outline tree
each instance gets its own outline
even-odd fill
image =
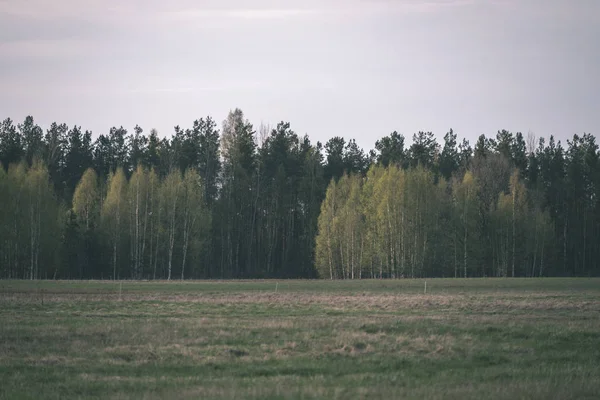
[[[99,195],[97,178],[97,174],[92,168],[88,168],[83,175],[75,190],[73,198],[73,211],[82,225],[88,230],[94,226],[96,218],[99,216]]]
[[[94,143],[93,149],[93,162],[94,168],[102,181],[106,180],[110,174],[111,168],[111,163],[110,159],[112,150],[110,140],[106,135],[99,135],[99,136]]]
[[[191,245],[200,248],[205,242],[209,230],[210,218],[206,206],[204,198],[204,190],[201,177],[195,169],[191,168],[185,172],[182,183],[181,203],[182,225],[182,249],[181,278],[183,281],[185,272],[186,262],[189,262],[188,257],[188,253]]]
[[[147,160],[148,154],[148,139],[143,133],[143,129],[137,124],[134,129],[134,133],[130,135],[127,139],[128,143],[128,151],[129,159],[127,164],[134,172],[138,166],[142,165],[146,166],[148,164]]]
[[[477,230],[480,225],[478,219],[479,213],[477,201],[478,195],[478,189],[476,180],[471,172],[467,171],[461,181],[454,185],[454,204],[456,219],[456,229],[454,238],[455,246],[455,263],[454,276],[458,277],[459,266],[457,254],[457,249],[461,248],[461,259],[462,273],[463,277],[469,276],[469,271],[477,275],[476,266],[476,256],[477,250],[480,246],[480,235]]]
[[[40,255],[48,262],[43,268],[53,264],[53,258],[52,253],[54,240],[56,239],[59,228],[56,223],[57,219],[58,204],[55,199],[52,187],[49,181],[49,177],[47,169],[41,161],[36,161],[27,172],[25,186],[26,195],[25,195],[28,218],[25,226],[28,231],[29,241],[28,245],[29,251],[29,270],[28,275],[29,279],[38,279],[46,275],[47,270],[42,272],[39,263]]]
[[[394,278],[406,276],[407,270],[408,230],[409,224],[407,210],[408,201],[407,184],[407,173],[392,164],[379,176],[372,191],[376,202],[376,211],[375,230],[379,236],[377,245],[379,257],[379,277],[389,277]]]
[[[7,117],[0,126],[0,161],[6,171],[11,164],[18,163],[22,159],[24,152],[22,140],[22,136],[18,132],[11,119]]]
[[[554,229],[558,237],[558,245],[562,250],[559,254],[562,269],[561,274],[568,274],[567,257],[567,249],[568,245],[567,236],[569,222],[567,210],[567,189],[565,179],[566,172],[564,150],[560,142],[556,143],[553,136],[550,136],[548,145],[544,147],[544,140],[541,138],[537,157],[540,163],[540,182],[544,195],[544,203],[543,208],[549,211],[554,223]]]
[[[459,146],[459,168],[463,175],[471,165],[471,161],[473,157],[473,150],[470,145],[468,140],[464,139]]]
[[[514,140],[514,134],[506,130],[502,130],[497,132],[495,146],[496,151],[503,156],[508,160],[513,160],[513,149],[515,145]]]
[[[528,223],[525,227],[527,240],[527,255],[528,261],[525,265],[531,265],[531,270],[526,270],[525,274],[530,277],[543,276],[546,272],[547,261],[551,259],[551,255],[555,249],[554,245],[555,241],[553,225],[548,211],[543,211],[537,203],[529,210]]]
[[[595,221],[598,221],[598,216],[594,214],[597,209],[597,191],[599,162],[598,147],[595,141],[595,137],[589,134],[584,134],[583,136],[575,135],[572,140],[568,141],[568,148],[566,152],[565,184],[567,188],[566,193],[566,218],[568,222],[566,238],[572,239],[564,245],[567,247],[566,253],[572,264],[570,269],[575,273],[581,275],[587,275],[592,256],[589,245],[591,237],[597,239],[597,230],[593,229]]]
[[[174,169],[165,178],[161,187],[161,195],[164,208],[164,225],[166,228],[168,233],[167,252],[167,280],[171,280],[173,262],[174,248],[178,230],[178,219],[177,219],[180,206],[182,185],[181,174],[178,169]]]
[[[158,136],[158,133],[156,129],[152,129],[149,136],[147,145],[146,154],[146,166],[150,168],[150,169],[155,168],[153,169],[159,168],[160,164],[161,154],[161,142]]]
[[[159,177],[154,168],[149,171],[147,180],[148,186],[147,197],[148,214],[149,246],[148,265],[152,270],[152,275],[153,279],[156,279],[156,275],[161,241],[161,233],[164,229],[162,223],[162,214],[164,211],[164,203],[161,194],[161,189]]]
[[[195,121],[193,131],[197,132],[198,150],[197,159],[194,166],[198,171],[204,183],[204,200],[207,204],[211,204],[217,199],[219,180],[219,175],[221,171],[220,150],[220,142],[219,131],[217,130],[215,121],[209,116],[208,118]]]
[[[56,192],[60,195],[64,194],[66,179],[65,175],[67,146],[68,142],[67,137],[68,128],[66,124],[62,124],[52,123],[45,136],[44,144],[44,152],[43,157],[49,172],[50,179],[54,186]]]
[[[120,276],[121,271],[119,263],[119,254],[122,247],[121,239],[126,217],[126,202],[127,180],[123,168],[118,167],[115,172],[109,175],[108,184],[108,191],[102,207],[102,212],[101,216],[105,230],[110,238],[112,250],[112,272],[113,280]]]
[[[527,177],[528,161],[527,146],[524,139],[522,132],[517,132],[512,147],[511,151],[512,155],[512,160],[514,165],[519,171],[521,175],[521,179]]]
[[[302,260],[298,272],[299,276],[308,277],[314,277],[316,273],[314,266],[315,254],[315,240],[318,230],[318,219],[320,211],[320,207],[324,197],[326,186],[324,179],[323,160],[320,142],[315,146],[311,145],[310,141],[306,135],[301,144],[300,153],[301,171],[299,179],[299,183],[296,187],[298,191],[297,198],[297,206],[300,217],[300,224],[301,230],[298,234],[296,241],[300,242],[296,257]]]
[[[337,212],[336,197],[336,181],[332,179],[327,189],[324,201],[321,207],[321,212],[318,219],[318,233],[316,237],[316,260],[315,260],[317,272],[321,278],[328,277],[332,280],[338,277],[336,261],[336,256],[333,254],[336,247],[336,239],[334,231],[334,220]]]
[[[140,164],[138,164],[129,181],[127,197],[128,201],[130,235],[131,241],[130,250],[130,254],[132,270],[132,277],[139,280],[143,274],[143,264],[146,251],[147,236],[150,214],[150,177],[148,171]]]
[[[439,166],[440,174],[448,181],[452,176],[458,169],[461,161],[459,155],[457,148],[457,136],[451,128],[450,130],[444,137],[444,146],[442,151],[440,155]]]
[[[385,249],[383,245],[382,228],[379,223],[378,207],[381,200],[381,189],[386,186],[379,184],[386,173],[386,169],[380,164],[376,164],[371,166],[366,176],[361,195],[361,211],[364,215],[365,225],[365,248],[364,261],[363,265],[370,278],[383,277],[383,261],[386,257],[384,255]],[[389,164],[393,167],[398,168],[393,164]],[[399,198],[396,202],[400,202]]]
[[[240,109],[232,110],[223,124],[221,140],[221,148],[223,160],[223,167],[220,211],[221,215],[218,229],[220,233],[221,253],[220,257],[221,275],[227,269],[235,276],[239,276],[249,272],[251,267],[249,253],[254,239],[252,225],[253,217],[256,211],[255,206],[255,197],[257,181],[256,177],[257,161],[256,145],[253,128]]]
[[[427,169],[431,169],[438,158],[439,146],[432,132],[426,132],[420,131],[413,135],[413,143],[409,150],[411,165],[414,167],[420,165]]]
[[[395,131],[388,136],[387,136],[375,142],[375,147],[378,153],[376,157],[378,163],[380,163],[386,167],[391,164],[404,167],[406,158],[404,146],[405,140],[404,136]]]
[[[77,261],[80,278],[92,275],[95,271],[91,271],[91,257],[95,252],[95,239],[94,232],[100,213],[100,195],[98,187],[98,181],[96,173],[92,168],[88,168],[83,175],[75,190],[73,197],[73,214],[76,218],[76,228],[73,234],[77,234],[81,237],[77,239],[77,243],[82,243],[83,248],[78,248],[77,257]]]
[[[5,236],[3,241],[5,257],[5,262],[7,266],[7,277],[15,279],[19,278],[24,279],[27,277],[27,272],[24,267],[27,263],[28,234],[25,230],[29,223],[27,206],[29,201],[26,183],[27,177],[27,169],[24,162],[9,165],[6,180],[5,187],[8,191],[2,209],[5,210],[5,217],[3,225],[5,226]]]
[[[13,211],[11,205],[10,197],[12,193],[12,189],[7,174],[3,168],[0,168],[0,204],[3,204],[0,208],[0,277],[9,277],[9,257],[10,249],[8,245],[8,238],[10,237],[11,225],[11,212]]]
[[[364,235],[363,220],[360,206],[361,184],[361,179],[360,175],[344,175],[340,180],[338,184],[338,189],[343,200],[343,204],[334,222],[337,227],[335,230],[338,234],[338,241],[340,245],[340,255],[343,279],[351,279],[360,278],[362,270],[362,259],[364,242],[363,233]]]
[[[325,167],[324,168],[325,180],[329,181],[332,179],[338,180],[343,175],[345,168],[344,157],[345,139],[341,137],[334,137],[327,141],[325,145],[326,159]]]
[[[27,116],[22,124],[17,125],[23,142],[24,147],[25,159],[28,165],[32,165],[34,159],[39,159],[42,157],[43,149],[43,131],[34,121],[33,116]]]
[[[129,157],[130,147],[127,138],[127,130],[121,126],[120,128],[112,127],[109,132],[109,163],[110,171],[116,171],[120,166],[127,175],[131,172],[131,166],[129,163]]]
[[[515,169],[510,178],[510,188],[507,194],[501,193],[498,200],[498,206],[496,211],[498,228],[496,234],[495,243],[497,247],[499,260],[496,264],[498,267],[498,275],[515,277],[517,272],[516,267],[517,263],[523,266],[524,251],[523,247],[524,241],[524,229],[522,222],[527,218],[526,205],[526,190],[519,178],[519,171]]]
[[[407,203],[407,213],[411,230],[409,237],[413,245],[408,247],[407,251],[411,268],[410,273],[411,277],[423,276],[428,260],[431,235],[437,215],[436,193],[433,173],[420,165],[407,173],[406,179]]]
[[[351,139],[347,144],[344,150],[343,162],[344,166],[344,171],[349,174],[364,174],[367,170],[369,166],[369,160],[362,149],[358,145],[354,139]]]
[[[53,122],[45,133],[30,115],[17,125],[8,117],[0,125],[0,278],[131,278],[261,277],[324,277],[332,279],[389,278],[443,276],[587,276],[600,274],[600,156],[596,137],[588,133],[574,135],[564,146],[552,136],[547,139],[500,130],[493,139],[481,135],[473,147],[450,129],[441,149],[431,132],[418,131],[407,149],[404,137],[396,132],[376,141],[375,150],[363,151],[354,140],[335,136],[323,145],[293,131],[289,122],[279,122],[273,130],[262,124],[258,135],[240,109],[234,109],[224,121],[220,132],[211,116],[195,120],[190,128],[176,126],[172,134],[161,139],[154,129],[147,138],[137,124],[130,136],[123,127],[115,127],[92,143],[91,132]]]
[[[67,151],[65,157],[65,177],[69,200],[72,195],[78,183],[86,170],[92,166],[93,158],[93,151],[91,145],[91,132],[87,131],[82,134],[81,127],[75,126],[67,132]]]
[[[496,145],[494,140],[486,138],[483,134],[479,136],[474,149],[474,159],[481,159],[486,157],[491,154],[493,150]]]
[[[479,218],[478,217],[479,225],[478,229],[483,236],[483,240],[480,245],[482,255],[481,264],[483,270],[479,274],[487,276],[494,273],[492,270],[485,270],[491,268],[494,260],[494,246],[492,230],[494,225],[493,222],[493,215],[498,206],[498,198],[500,194],[508,192],[509,186],[509,181],[512,170],[510,166],[510,161],[500,154],[496,153],[491,153],[484,157],[475,157],[473,161],[471,170],[478,185],[477,199]]]

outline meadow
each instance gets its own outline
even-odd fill
[[[176,282],[40,281],[0,281],[0,399],[79,399],[237,398],[264,399],[362,398],[377,399],[599,399],[600,393],[600,279],[428,279],[425,293],[425,280],[293,281],[192,281]]]

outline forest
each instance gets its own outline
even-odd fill
[[[136,126],[131,132],[120,126],[96,137],[79,127],[56,122],[43,129],[29,116],[21,123],[5,118],[0,125],[0,279],[133,279],[302,278],[349,279],[373,278],[587,276],[600,276],[600,155],[595,136],[589,133],[574,134],[564,145],[554,139],[500,130],[492,138],[481,135],[473,145],[450,129],[439,144],[432,132],[421,131],[412,135],[412,144],[396,131],[376,141],[375,148],[366,152],[354,141],[335,136],[324,144],[311,142],[308,136],[295,133],[288,122],[255,128],[239,109],[232,110],[220,127],[210,116],[196,120],[188,127],[177,126],[168,138]]]

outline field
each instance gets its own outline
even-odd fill
[[[600,393],[600,279],[545,279],[432,279],[425,282],[421,280],[332,282],[324,281],[106,282],[0,281],[0,398],[38,399],[43,398],[148,398],[253,398],[299,398],[530,399],[599,399]]]

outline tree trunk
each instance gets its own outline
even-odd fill
[[[453,238],[454,246],[454,277],[457,278],[457,273],[458,273],[457,269],[458,267],[457,262],[458,264],[457,257],[457,232],[454,232]]]
[[[117,241],[115,238],[113,241],[113,280],[116,280],[116,274],[117,256]]]
[[[34,260],[35,236],[35,232],[36,226],[34,218],[34,207],[32,203],[30,206],[30,269],[29,274],[30,280],[34,279],[33,273],[34,271]]]
[[[134,275],[135,273],[135,279],[139,279],[140,273],[139,269],[140,265],[140,228],[139,230],[140,225],[139,210],[140,185],[140,181],[141,177],[138,176],[136,187],[136,193],[135,216],[135,246],[134,250],[135,266],[134,265],[135,270]]]
[[[463,235],[463,259],[464,277],[467,278],[467,249],[468,231],[469,203],[468,201],[469,197],[469,191],[467,186],[465,195],[465,199],[463,215],[463,225],[464,230]]]
[[[565,216],[565,222],[563,228],[563,265],[564,271],[566,274],[567,270],[566,266],[567,264],[567,220]]]
[[[141,247],[139,252],[138,271],[139,274],[137,278],[141,278],[143,275],[144,258],[146,243],[146,238],[148,221],[149,215],[148,216],[149,210],[149,194],[147,189],[146,196],[144,215],[144,220],[142,232]]]
[[[467,250],[468,230],[466,223],[464,229],[463,248],[463,252],[464,272],[464,276],[466,279],[467,275],[467,259],[468,255]]]
[[[515,275],[515,259],[516,239],[516,217],[515,213],[516,205],[516,197],[517,187],[513,188],[512,205],[512,276],[514,279]]]
[[[158,214],[155,221],[155,231],[156,235],[155,236],[156,240],[155,241],[154,249],[155,255],[154,253],[153,278],[155,281],[156,277],[156,273],[158,261],[159,250],[160,230],[161,216],[162,212],[162,208],[159,203],[158,212]]]
[[[171,280],[172,264],[172,260],[173,252],[175,237],[175,219],[176,205],[175,207],[176,202],[174,201],[170,223],[169,236],[169,242],[168,265],[168,275],[167,280]]]

